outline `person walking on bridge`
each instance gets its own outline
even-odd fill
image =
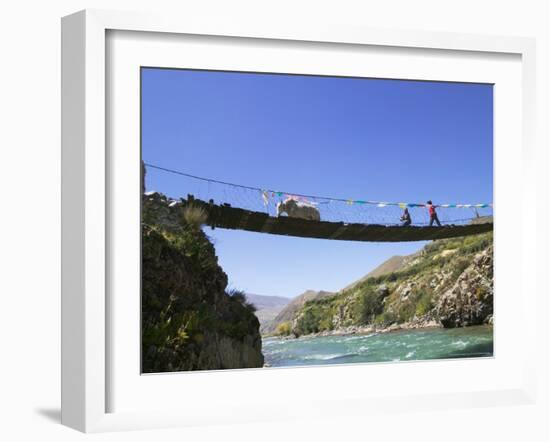
[[[400,219],[401,223],[402,222],[401,226],[405,227],[406,226],[410,226],[412,221],[411,222],[411,217],[407,207],[405,207],[402,215]]]
[[[441,224],[438,218],[437,211],[436,213],[435,207],[437,206],[433,205],[432,200],[428,200],[427,202],[427,206],[430,218],[429,226],[432,226],[434,222],[438,225],[437,226],[441,227]]]

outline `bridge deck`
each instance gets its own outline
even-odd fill
[[[432,240],[465,236],[487,232],[493,229],[493,222],[475,223],[465,225],[450,225],[439,227],[417,226],[389,226],[369,224],[348,224],[340,222],[312,221],[288,217],[272,217],[265,213],[251,211],[226,205],[218,205],[198,200],[189,200],[193,205],[203,207],[208,214],[208,224],[213,227],[250,231],[290,236],[354,241],[393,242]]]

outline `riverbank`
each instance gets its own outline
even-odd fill
[[[387,327],[377,327],[372,325],[366,326],[354,326],[344,327],[333,330],[326,330],[316,333],[305,334],[299,336],[289,335],[285,336],[275,335],[262,335],[262,339],[272,338],[287,339],[293,339],[317,337],[340,336],[363,335],[371,334],[375,333],[379,334],[403,330],[408,330],[444,328],[438,321],[414,321],[401,324],[393,324]]]

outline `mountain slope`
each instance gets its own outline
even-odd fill
[[[273,296],[261,295],[246,293],[246,297],[249,302],[253,303],[255,307],[259,310],[273,308],[283,307],[288,304],[291,300],[291,298],[279,296]]]
[[[361,278],[345,287],[345,288],[341,290],[348,290],[364,281],[369,278],[382,276],[389,273],[395,272],[399,270],[406,264],[408,260],[412,259],[416,254],[405,256],[396,255],[392,257],[385,261],[367,274]]]
[[[298,336],[305,334],[336,330],[355,329],[359,327],[385,328],[394,325],[407,324],[411,326],[440,325],[451,328],[492,322],[493,308],[493,233],[487,233],[468,237],[434,241],[406,260],[399,270],[363,280],[329,298],[315,299],[304,303],[296,313],[289,331]]]

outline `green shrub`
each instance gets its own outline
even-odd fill
[[[227,294],[235,301],[239,303],[249,311],[252,313],[256,312],[257,309],[255,305],[247,300],[246,295],[243,291],[234,289],[230,289]]]
[[[465,238],[462,245],[459,250],[459,253],[463,255],[467,255],[479,252],[487,248],[493,241],[493,233],[489,231],[489,233],[471,236]]]
[[[459,248],[462,244],[463,243],[459,240],[448,241],[445,247],[446,250],[453,250]]]
[[[353,310],[354,322],[358,325],[367,324],[373,321],[375,316],[382,313],[383,308],[381,291],[371,286],[369,286],[358,295]]]
[[[422,316],[426,314],[434,308],[433,297],[433,291],[429,289],[425,289],[420,296],[416,303],[416,308],[415,313],[418,317]]]
[[[313,303],[305,307],[302,314],[298,320],[294,331],[299,335],[317,333],[324,330],[328,330],[331,326],[328,321],[332,319],[332,309]]]
[[[276,334],[280,336],[287,336],[291,334],[291,323],[287,321],[288,322],[284,322],[278,325],[276,330]]]
[[[397,317],[393,311],[386,311],[375,317],[374,323],[378,326],[386,327],[396,322],[397,322]]]
[[[407,300],[400,305],[397,312],[397,322],[402,323],[410,321],[414,316],[416,311],[416,307],[415,303],[411,300]]]
[[[453,262],[452,279],[455,280],[462,274],[471,263],[471,259],[470,259],[463,257],[457,257]]]
[[[332,315],[325,315],[319,319],[319,329],[320,331],[324,331],[333,330],[334,326],[333,325],[332,319]]]

